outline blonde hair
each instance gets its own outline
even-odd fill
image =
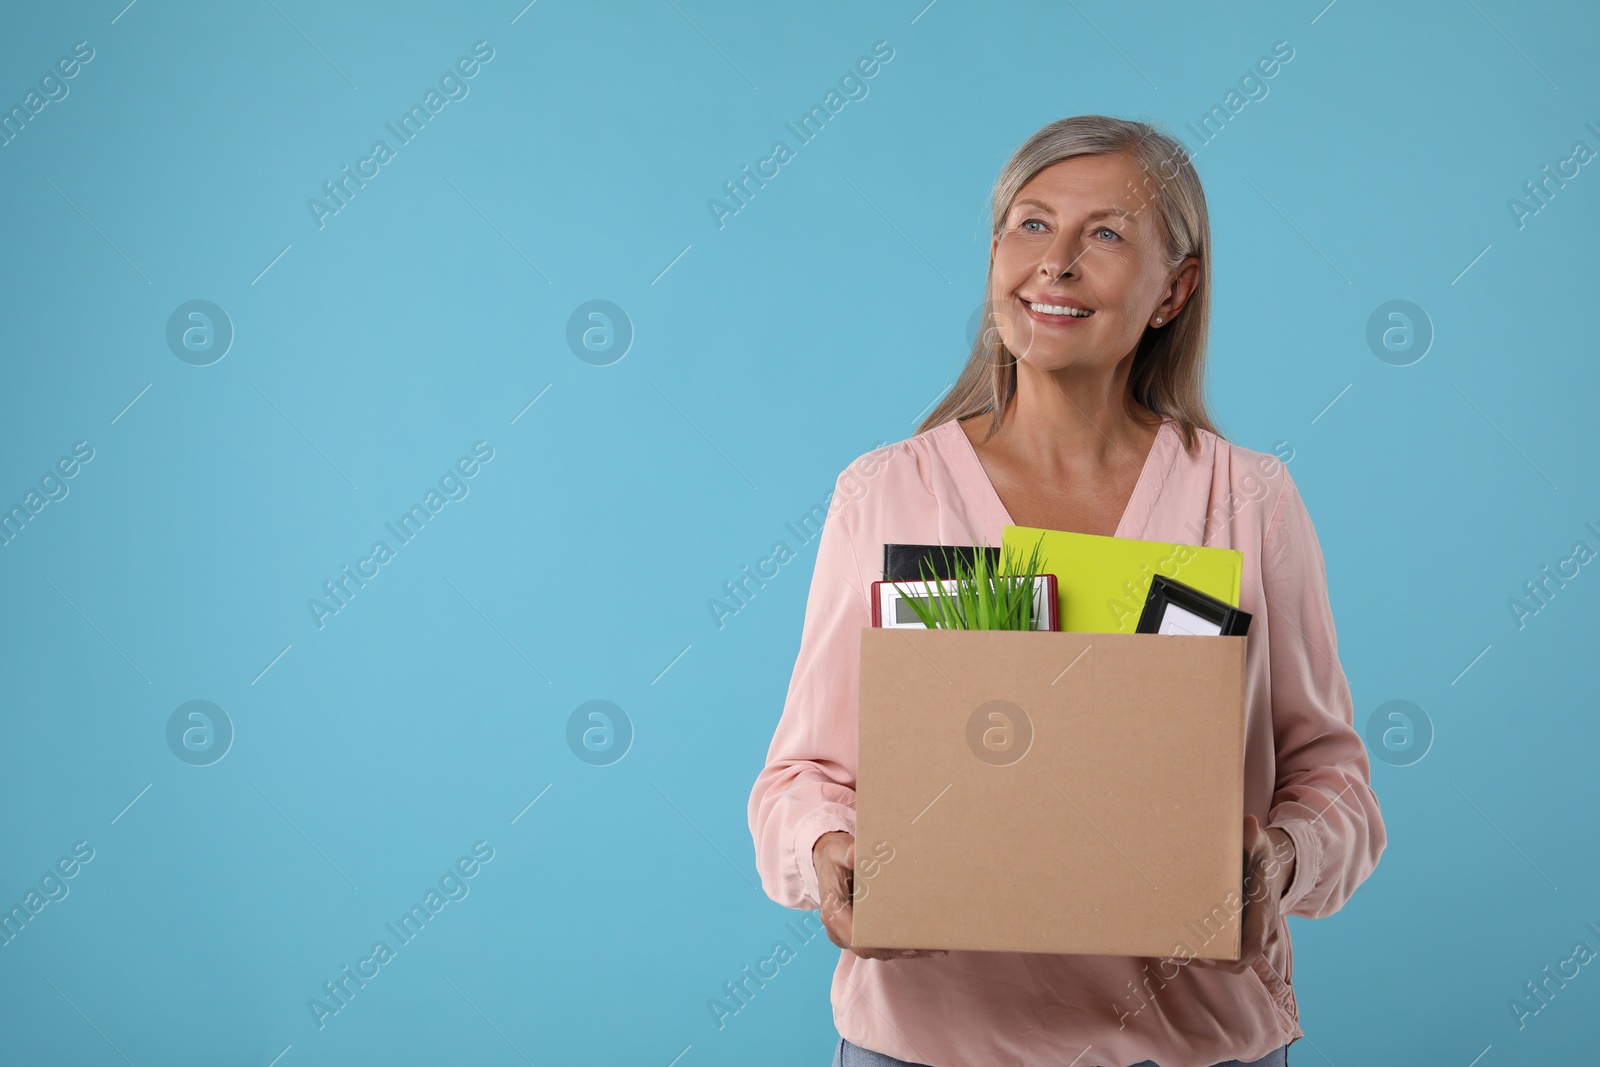
[[[1147,123],[1099,115],[1082,115],[1061,119],[1040,129],[1015,151],[998,176],[991,198],[991,236],[998,235],[1019,191],[1039,172],[1060,161],[1083,155],[1126,154],[1144,173],[1145,190],[1153,195],[1166,240],[1167,268],[1174,271],[1187,256],[1200,259],[1199,281],[1178,314],[1165,328],[1147,328],[1137,347],[1128,379],[1129,397],[1158,415],[1177,421],[1187,451],[1197,448],[1197,427],[1221,436],[1208,412],[1204,392],[1204,361],[1209,322],[1210,233],[1204,190],[1186,150],[1179,141]],[[992,322],[992,259],[985,280],[981,324],[968,360],[955,383],[916,430],[918,434],[950,420],[992,412],[986,439],[1001,427],[1004,407],[1016,390],[1016,357],[1005,348]]]

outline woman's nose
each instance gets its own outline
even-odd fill
[[[1042,256],[1039,266],[1040,272],[1052,280],[1076,270],[1078,260],[1083,254],[1075,235],[1063,232],[1050,242]]]

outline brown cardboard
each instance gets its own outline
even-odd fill
[[[1243,868],[1243,702],[1245,637],[1022,631],[861,629],[853,942],[854,946],[1238,959]],[[1007,711],[1013,727],[990,716]]]

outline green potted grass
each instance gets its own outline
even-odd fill
[[[914,595],[897,583],[893,585],[928,629],[998,630],[1028,630],[1036,628],[1033,610],[1036,579],[1039,575],[1042,540],[1025,561],[1012,550],[1007,549],[997,570],[991,566],[989,552],[975,540],[971,562],[954,556],[951,570],[953,589],[946,590],[925,559],[921,568],[928,590],[927,597]]]

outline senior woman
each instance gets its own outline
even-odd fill
[[[1300,1037],[1287,915],[1318,918],[1337,911],[1374,869],[1387,839],[1339,660],[1320,544],[1305,505],[1281,458],[1232,445],[1218,434],[1205,408],[1203,362],[1208,326],[1211,253],[1204,191],[1182,145],[1147,124],[1094,115],[1063,119],[1038,131],[1009,159],[994,189],[985,328],[956,384],[910,438],[860,457],[839,475],[819,543],[799,650],[782,715],[748,804],[763,889],[782,906],[817,909],[840,954],[832,985],[837,1067],[910,1063],[946,1067],[1196,1067],[1287,1064],[1288,1045]],[[1240,607],[1254,616],[1246,647],[1242,958],[1235,963],[1199,959],[850,948],[859,631],[870,624],[868,593],[884,543],[999,544],[1005,524],[1238,549],[1245,565]]]

